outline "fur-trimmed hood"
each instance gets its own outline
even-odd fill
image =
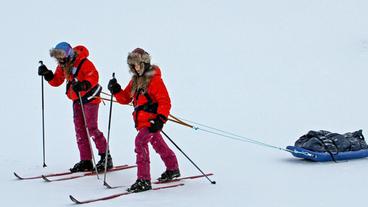
[[[81,59],[87,58],[89,56],[89,52],[87,48],[86,47],[82,45],[79,45],[73,48],[73,50],[78,54],[78,58]]]
[[[63,70],[66,78],[69,79],[72,72],[73,68],[78,66],[82,60],[88,57],[89,56],[89,52],[87,48],[85,46],[79,45],[73,48],[73,57],[72,57],[64,64],[63,65],[59,63],[59,65]]]
[[[128,64],[136,64],[145,63],[150,64],[151,58],[148,52],[147,52],[141,48],[137,48],[128,54],[127,61]]]
[[[152,69],[151,62],[151,58],[148,52],[141,48],[137,48],[132,51],[133,52],[128,53],[127,60],[128,65],[131,73],[136,74],[138,75],[138,71],[136,71],[135,66],[135,65],[139,65],[142,70],[139,71],[139,77],[140,76],[144,76],[145,73],[150,73],[148,72]]]

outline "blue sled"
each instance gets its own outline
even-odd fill
[[[316,152],[312,151],[299,147],[291,146],[287,146],[287,149],[292,151],[293,156],[296,157],[314,161],[319,162],[333,161],[333,160],[330,154],[326,152]],[[336,160],[345,160],[363,158],[368,157],[368,149],[365,149],[357,151],[340,152],[332,156]]]

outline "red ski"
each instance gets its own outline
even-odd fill
[[[74,197],[71,195],[69,195],[69,198],[76,204],[83,204],[95,202],[99,201],[108,200],[118,197],[131,194],[135,193],[133,192],[129,192],[125,191],[125,192],[113,194],[108,196],[92,199],[82,201],[78,200]],[[174,184],[172,185],[156,187],[152,188],[152,190],[158,190],[162,189],[178,187],[178,186],[182,186],[185,184]],[[143,191],[146,192],[150,192],[148,191]]]
[[[42,178],[42,175],[37,176],[23,177],[19,175],[15,172],[13,172],[16,177],[20,180],[24,180],[37,179]],[[44,175],[47,177],[52,177],[66,175],[72,174],[72,172],[62,172],[60,173],[54,173]]]
[[[181,177],[168,181],[157,181],[152,183],[155,184],[161,184],[168,183],[177,182],[183,180],[190,179],[194,179],[208,176],[212,176],[213,174],[214,173],[210,173],[203,175],[189,176],[185,177]]]
[[[24,177],[19,175],[15,172],[13,172],[14,176],[20,180],[24,180],[39,179],[43,177],[43,176],[46,177],[54,177],[66,175],[73,174],[72,172],[68,171],[66,172],[53,173],[42,175],[34,176]],[[129,165],[118,165],[120,166],[116,166],[115,168],[125,167]]]
[[[189,176],[185,177],[181,177],[168,181],[157,181],[151,183],[153,184],[161,184],[177,182],[182,180],[193,179],[209,176],[212,176],[213,174],[214,173],[210,173],[203,175]],[[119,186],[112,186],[105,182],[104,185],[109,189],[114,189],[123,187],[127,187],[123,185]]]
[[[84,172],[83,174],[73,175],[65,177],[58,178],[54,179],[50,179],[49,177],[45,176],[41,176],[44,181],[49,182],[61,181],[74,179],[88,176],[92,176],[96,175],[96,172],[92,171],[94,172]],[[135,165],[130,165],[132,166],[126,165],[122,165],[124,166],[117,166],[110,169],[106,172],[111,172],[123,170],[133,168],[137,166]],[[100,174],[103,173],[102,171]]]

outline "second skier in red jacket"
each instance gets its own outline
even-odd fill
[[[169,114],[171,106],[170,98],[165,85],[161,77],[161,72],[159,67],[150,63],[151,57],[147,52],[140,48],[136,48],[128,55],[127,60],[132,77],[132,79],[123,90],[114,77],[109,82],[108,88],[120,104],[128,104],[132,102],[134,107],[133,117],[138,134],[135,139],[135,146],[137,170],[137,181],[127,190],[131,192],[138,192],[152,189],[151,188],[150,161],[148,143],[151,143],[156,152],[158,153],[166,166],[166,170],[158,180],[163,181],[168,181],[180,176],[177,159],[174,153],[168,146],[163,139],[160,132]]]

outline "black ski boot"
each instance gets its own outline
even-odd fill
[[[180,177],[180,173],[179,169],[175,170],[167,170],[163,173],[162,173],[160,178],[157,179],[158,181],[163,182],[170,181],[174,179],[175,178]]]
[[[75,164],[73,168],[70,168],[70,171],[73,172],[79,172],[92,171],[94,169],[93,164],[91,160],[81,160],[81,161]]]
[[[132,192],[134,193],[141,192],[145,191],[153,189],[152,188],[150,180],[148,180],[138,179],[131,187],[127,189],[128,192]]]
[[[100,154],[99,154],[101,158],[100,159],[98,163],[96,165],[97,171],[100,172],[104,172],[105,168],[105,160],[106,154],[104,153]],[[110,156],[110,152],[107,157],[107,170],[108,170],[112,168],[113,168],[113,164],[111,154]]]

